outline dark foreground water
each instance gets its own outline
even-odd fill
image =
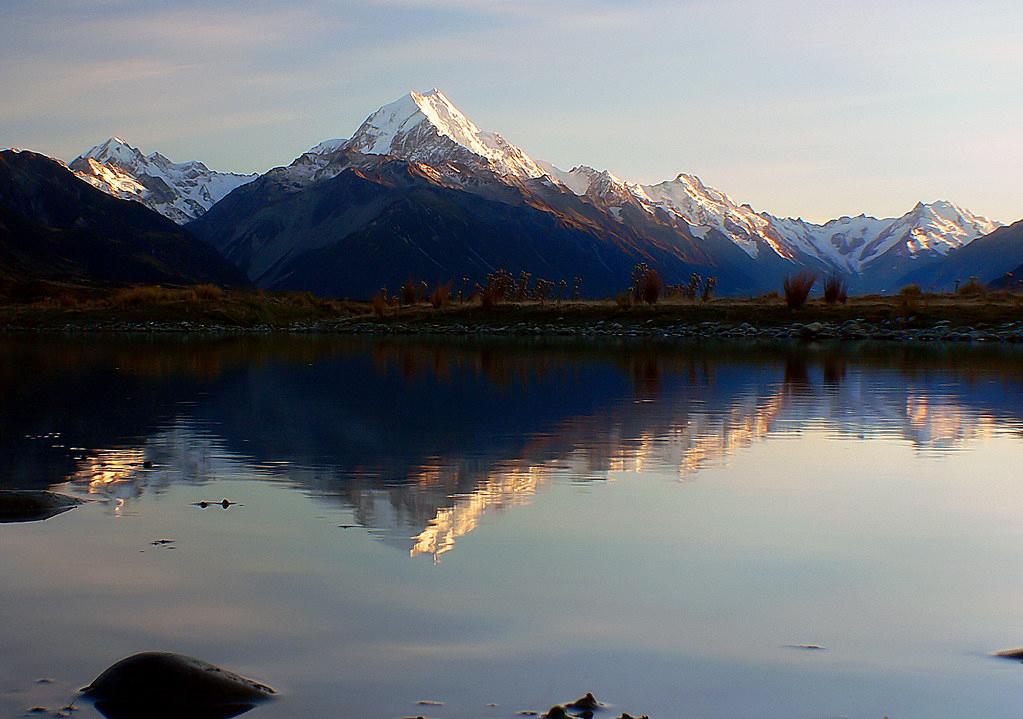
[[[9,338],[0,341],[0,488],[49,488],[93,501],[44,522],[0,525],[0,717],[15,717],[36,706],[57,709],[112,662],[140,650],[170,650],[196,656],[268,682],[283,694],[247,717],[387,719],[422,714],[443,719],[511,717],[592,691],[621,710],[664,718],[1013,717],[1023,708],[1023,665],[989,655],[1023,643],[1023,358],[1004,348],[648,347],[437,343],[306,338],[112,339]],[[226,509],[194,503],[224,498],[239,503]],[[81,701],[78,718],[99,716]]]

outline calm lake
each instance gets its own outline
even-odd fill
[[[245,716],[286,719],[508,718],[593,692],[614,709],[661,719],[1018,717],[1023,703],[1023,665],[990,654],[1023,643],[1023,352],[992,347],[674,345],[473,342],[301,337],[15,337],[0,338],[0,488],[51,489],[90,501],[44,522],[0,524],[0,717],[16,717],[37,706],[56,711],[114,661],[143,650],[181,651],[267,682],[282,695]],[[100,715],[79,701],[81,719]]]

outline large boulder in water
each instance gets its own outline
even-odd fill
[[[114,664],[83,690],[83,694],[93,700],[97,709],[111,719],[225,719],[242,714],[276,694],[272,688],[198,659],[171,653],[148,652],[131,656]]]
[[[47,491],[33,490],[0,490],[0,523],[28,522],[45,520],[69,510],[81,504],[81,500],[68,496]]]

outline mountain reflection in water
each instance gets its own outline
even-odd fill
[[[0,392],[11,399],[0,420],[0,486],[41,488],[69,481],[86,494],[110,500],[113,511],[178,482],[201,485],[217,477],[246,476],[286,483],[315,497],[349,507],[360,525],[382,531],[383,540],[412,554],[439,558],[479,525],[482,517],[527,503],[559,473],[576,481],[607,480],[619,472],[655,468],[684,480],[705,466],[716,466],[768,436],[823,431],[839,438],[892,438],[907,442],[923,454],[958,448],[996,432],[1020,433],[1020,353],[1010,348],[921,348],[890,346],[595,345],[552,341],[523,344],[301,337],[201,339],[186,337],[168,339],[88,338],[72,341],[56,338],[7,339],[0,343]]]

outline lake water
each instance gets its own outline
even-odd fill
[[[282,696],[245,717],[389,719],[421,714],[442,719],[510,718],[592,691],[614,708],[657,718],[1018,717],[1023,705],[1023,665],[989,655],[1023,644],[1023,354],[1007,348],[870,347],[437,342],[304,337],[10,338],[0,340],[0,488],[48,488],[91,501],[45,522],[0,525],[0,717],[15,717],[36,706],[58,709],[108,665],[137,651],[166,650],[196,656],[272,684]],[[203,508],[195,503],[225,498],[238,504]],[[81,719],[99,716],[90,705],[78,702]]]

